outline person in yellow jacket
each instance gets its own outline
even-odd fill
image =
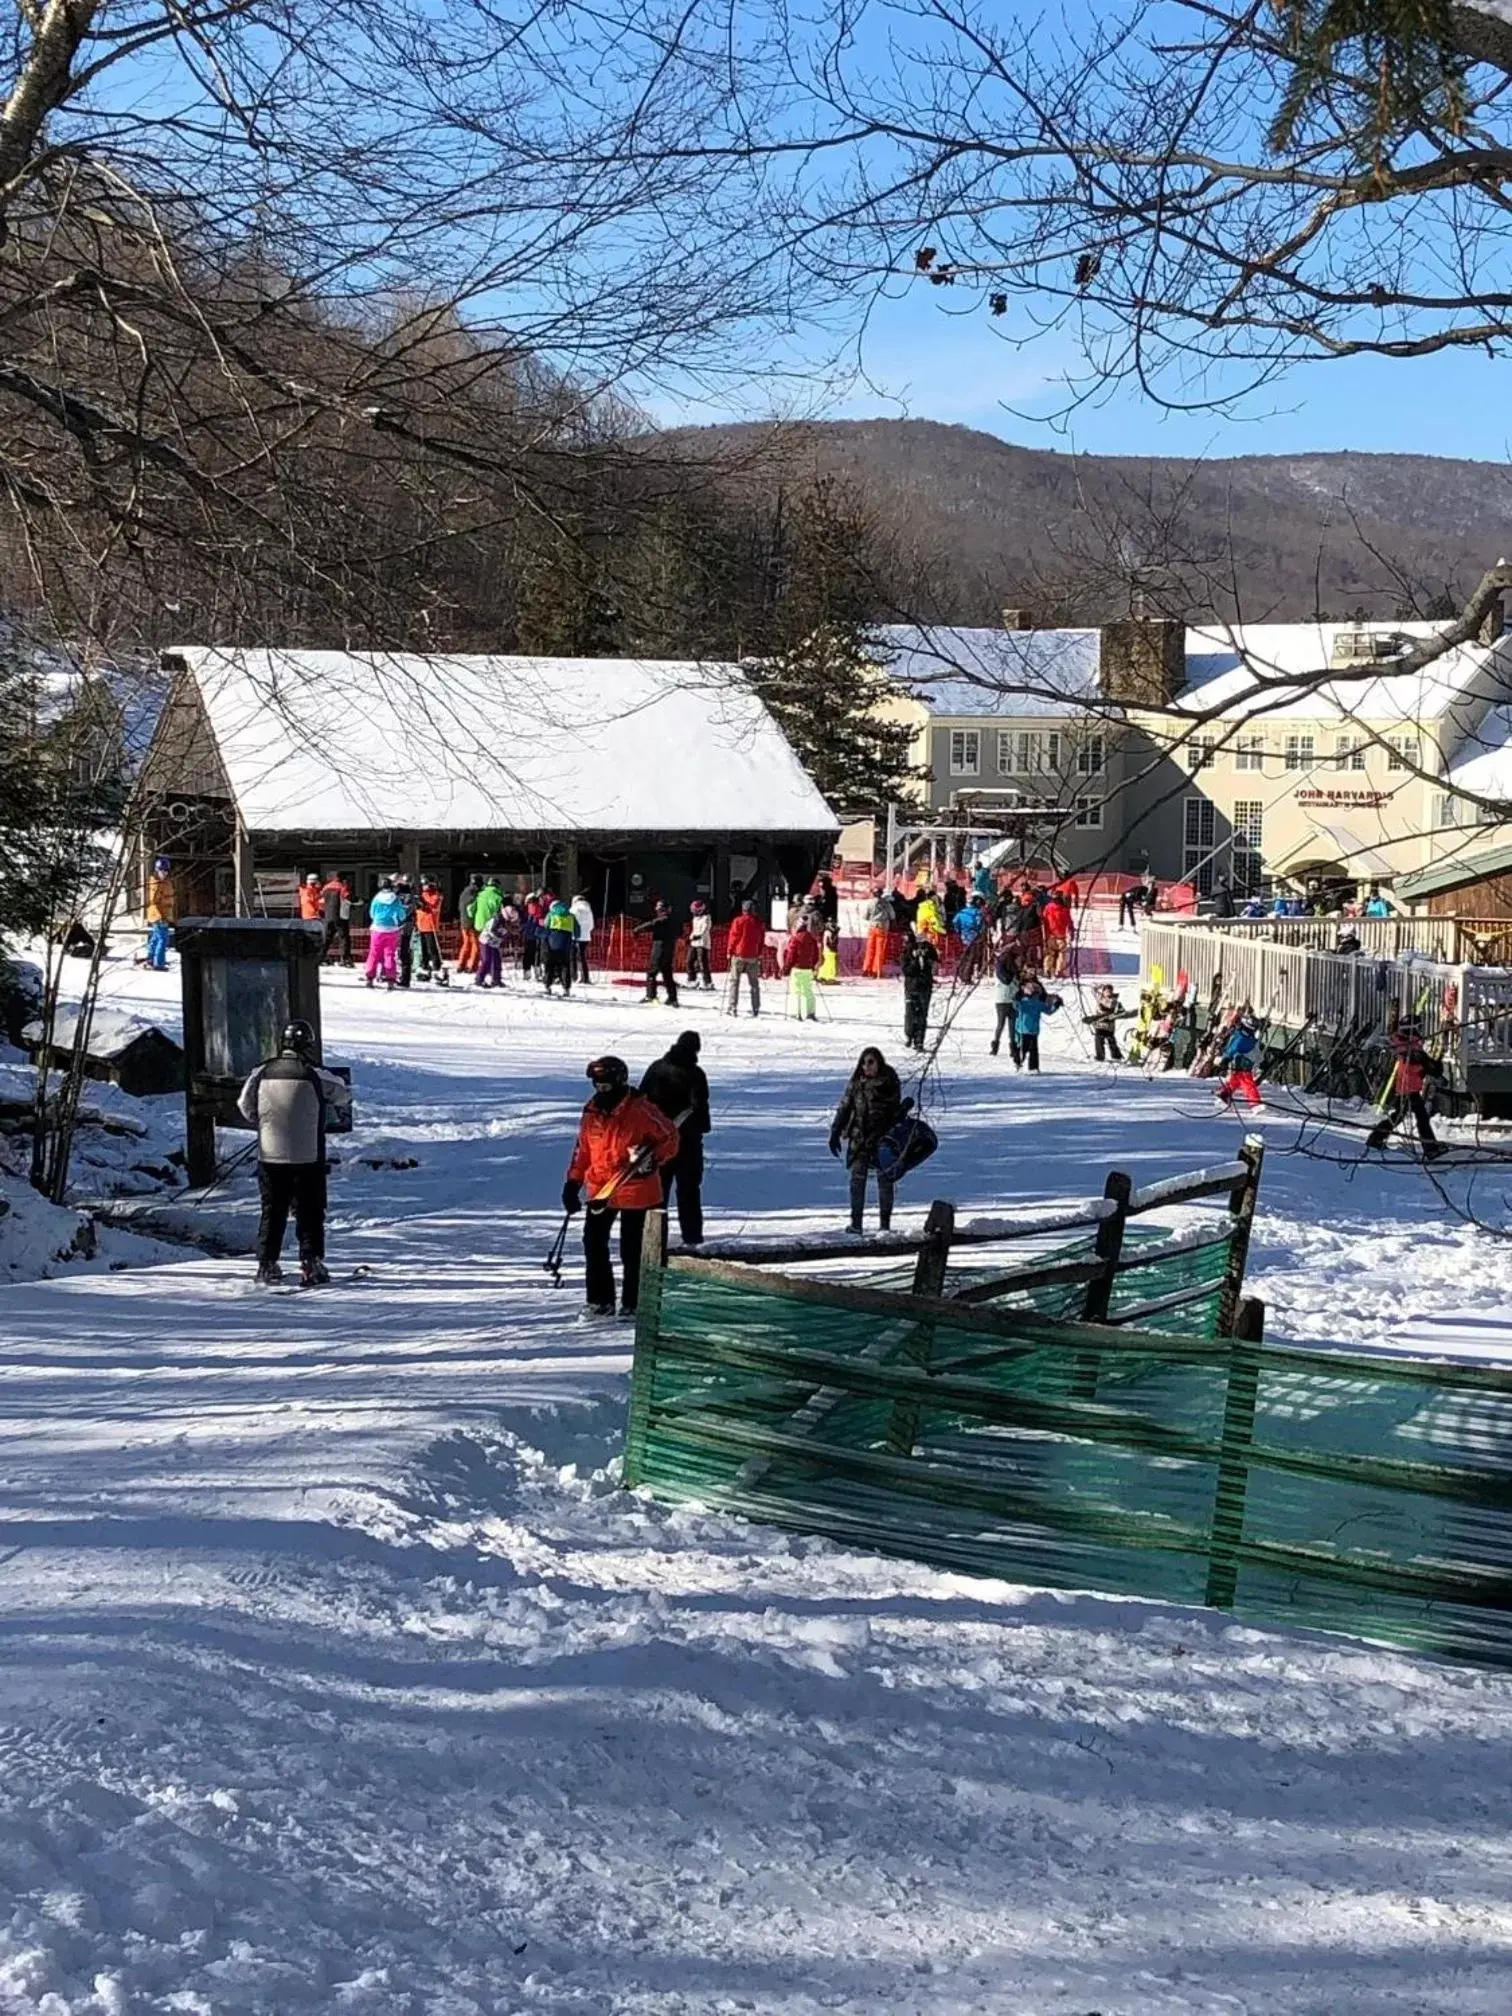
[[[822,935],[820,960],[816,976],[817,983],[825,985],[836,985],[840,983],[840,974],[838,950],[839,940],[837,925],[832,922],[825,924]]]
[[[917,933],[930,939],[939,948],[943,941],[945,933],[945,919],[938,900],[933,891],[926,891],[919,902],[915,917],[915,929]]]
[[[145,915],[149,927],[146,948],[146,964],[155,970],[167,971],[167,955],[172,939],[172,926],[176,919],[176,897],[171,872],[171,863],[167,857],[159,857],[154,860],[148,887]]]

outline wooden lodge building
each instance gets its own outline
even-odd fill
[[[784,885],[805,887],[831,856],[839,824],[739,667],[728,664],[196,648],[166,654],[173,683],[146,760],[143,874],[155,854],[172,859],[181,914],[290,915],[302,877],[344,872],[352,883],[357,924],[381,874],[432,875],[452,908],[470,873],[498,874],[505,886],[587,892],[599,916],[646,913],[658,895],[682,911],[700,895],[722,920],[747,892],[763,899]]]

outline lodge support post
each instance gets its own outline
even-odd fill
[[[913,1295],[936,1301],[943,1297],[955,1222],[954,1205],[944,1200],[933,1201],[926,1220],[911,1290]],[[920,1409],[915,1401],[900,1401],[893,1407],[885,1443],[890,1454],[910,1455],[918,1432]],[[899,1356],[904,1360],[927,1368],[932,1356],[936,1333],[935,1322],[932,1316],[917,1323]]]
[[[1248,1176],[1231,1197],[1229,1208],[1235,1222],[1231,1239],[1228,1264],[1221,1293],[1218,1314],[1218,1334],[1233,1334],[1237,1321],[1264,1155],[1264,1141],[1260,1135],[1247,1135],[1237,1158],[1246,1165]]]
[[[1260,1359],[1255,1348],[1263,1342],[1264,1304],[1248,1298],[1240,1303],[1235,1316],[1210,1532],[1208,1576],[1204,1601],[1210,1607],[1232,1611],[1236,1598],[1240,1551],[1242,1546],[1250,1453],[1253,1445]]]
[[[645,1457],[656,1373],[656,1347],[659,1334],[667,1260],[668,1222],[665,1208],[646,1212],[641,1275],[637,1309],[629,1407],[622,1475],[623,1488],[635,1489],[643,1479],[646,1467]]]
[[[254,891],[253,852],[249,836],[238,820],[235,830],[233,846],[234,900],[235,915],[243,917],[251,915]]]

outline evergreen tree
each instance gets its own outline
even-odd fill
[[[879,667],[880,653],[868,620],[884,599],[876,573],[878,542],[874,523],[855,493],[822,478],[789,509],[780,492],[774,507],[770,562],[772,652],[749,666],[751,680],[824,796],[837,810],[862,816],[914,797],[922,773],[909,764],[915,729],[887,712],[891,690]]]

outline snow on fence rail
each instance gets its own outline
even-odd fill
[[[649,1227],[624,1467],[625,1484],[851,1544],[994,1577],[1205,1604],[1254,1620],[1339,1630],[1489,1662],[1512,1664],[1512,1370],[1264,1345],[1260,1304],[1239,1305],[1233,1334],[1144,1328],[1163,1297],[1124,1310],[1122,1327],[1043,1313],[1021,1301],[982,1309],[940,1291],[949,1244],[948,1207],[935,1207],[918,1253],[923,1292],[908,1293],[675,1254],[662,1261],[664,1220]]]

